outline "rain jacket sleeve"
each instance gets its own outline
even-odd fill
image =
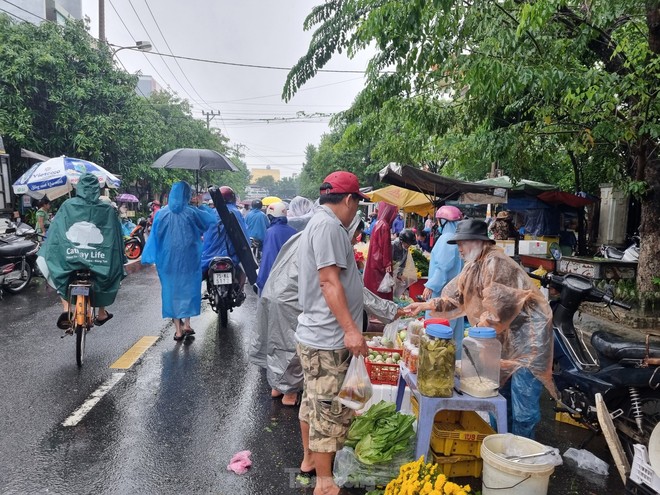
[[[386,293],[381,293],[377,290],[381,282],[385,275],[387,267],[391,266],[392,262],[392,248],[390,230],[393,221],[397,215],[398,211],[396,206],[381,201],[378,206],[379,211],[378,216],[378,220],[372,231],[364,273],[364,283],[365,287],[378,296],[385,299],[392,300],[393,295],[392,292]]]
[[[202,244],[202,234],[215,222],[215,218],[209,212],[188,205],[191,197],[191,188],[186,182],[178,182],[173,185],[169,198],[169,204],[157,212],[143,255],[142,262],[146,264],[155,263],[161,283],[162,314],[164,318],[183,318],[199,315],[201,308],[201,287],[202,275],[200,267]]]
[[[64,202],[49,229],[47,238],[39,253],[44,259],[49,271],[49,277],[61,297],[66,298],[70,275],[75,271],[87,269],[91,271],[93,276],[92,303],[95,307],[111,305],[114,301],[122,279],[127,275],[124,269],[124,247],[121,226],[116,213],[112,206],[99,200],[100,189],[97,177],[91,174],[83,174],[78,182],[76,196]]]
[[[488,243],[477,261],[466,264],[460,275],[446,286],[440,298],[435,300],[437,310],[442,317],[452,318],[465,313],[473,326],[487,326],[495,329],[502,344],[501,383],[505,383],[514,371],[522,367],[528,368],[545,386],[553,397],[557,397],[557,391],[552,380],[552,314],[548,303],[526,273],[498,247]]]
[[[296,234],[296,230],[287,225],[287,217],[274,218],[270,226],[267,231],[263,246],[262,255],[257,281],[257,285],[261,294],[268,278],[273,264],[281,248],[292,236]]]
[[[263,241],[265,238],[267,229],[269,224],[267,216],[260,210],[251,209],[243,221],[246,225],[248,238],[251,237]]]

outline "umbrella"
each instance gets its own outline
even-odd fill
[[[186,148],[180,148],[168,152],[159,157],[152,165],[153,168],[163,168],[196,170],[196,191],[198,190],[199,176],[200,171],[226,170],[233,171],[238,171],[238,168],[225,156],[213,150],[208,149]]]
[[[267,206],[274,203],[281,202],[283,201],[278,197],[274,196],[267,196],[261,200],[263,205]]]
[[[115,198],[117,202],[134,203],[138,203],[139,199],[135,196],[131,194],[126,193],[122,193]]]
[[[45,196],[52,200],[69,193],[78,182],[81,175],[85,173],[91,173],[97,176],[101,187],[118,188],[121,181],[114,175],[95,163],[70,157],[62,156],[56,158],[52,158],[43,162],[36,163],[13,184],[14,194],[26,194],[37,199],[41,199]]]
[[[367,193],[372,202],[384,201],[394,205],[401,209],[406,213],[411,212],[416,213],[423,216],[428,214],[433,215],[434,211],[434,207],[431,199],[423,193],[417,192],[392,185]]]

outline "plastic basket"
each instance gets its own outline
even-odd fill
[[[481,446],[484,438],[489,435],[497,433],[474,411],[458,411],[444,410],[436,413],[431,439],[431,449],[441,455],[469,455],[477,457],[481,457]]]
[[[372,384],[376,384],[397,385],[398,383],[400,368],[398,364],[378,363],[372,362],[366,358],[365,362],[366,368]]]
[[[640,444],[634,444],[634,452],[633,463],[631,467],[630,479],[639,485],[643,484],[650,487],[658,493],[660,493],[660,477],[655,473],[650,464],[648,453],[646,447]]]
[[[483,463],[482,459],[473,456],[465,455],[444,456],[437,453],[432,449],[431,451],[434,463],[438,465],[438,472],[443,474],[448,478],[471,476],[479,479],[482,475]]]

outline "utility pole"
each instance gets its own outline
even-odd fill
[[[211,129],[210,128],[210,122],[217,116],[221,116],[221,112],[217,110],[217,112],[213,110],[209,112],[206,112],[202,110],[202,114],[206,117],[207,130]]]
[[[98,10],[99,20],[99,41],[106,42],[105,27],[105,0],[99,0]]]

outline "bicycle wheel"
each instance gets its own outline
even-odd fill
[[[82,367],[83,363],[87,330],[85,326],[79,325],[75,325],[76,345],[76,360],[78,367]]]

